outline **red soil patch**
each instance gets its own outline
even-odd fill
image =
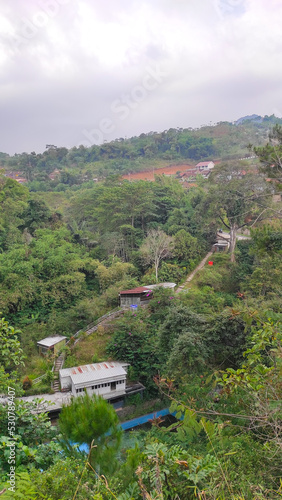
[[[124,179],[133,180],[143,180],[154,181],[154,177],[157,175],[162,175],[160,174],[169,175],[174,175],[178,172],[183,172],[190,169],[194,168],[194,166],[192,165],[186,164],[184,165],[174,165],[166,167],[159,168],[157,169],[153,169],[149,171],[135,172],[137,173],[128,174],[123,176]]]

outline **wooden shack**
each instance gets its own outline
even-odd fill
[[[150,301],[153,296],[153,290],[158,287],[161,287],[170,289],[173,291],[176,285],[175,283],[165,282],[167,283],[162,283],[142,286],[132,289],[121,291],[119,294],[119,302],[121,307],[125,307],[137,305],[144,305]]]
[[[52,337],[48,337],[41,340],[37,342],[37,347],[38,345],[39,352],[41,355],[45,355],[49,352],[51,352],[56,355],[59,351],[61,348],[65,346],[67,337],[63,336],[54,336]]]

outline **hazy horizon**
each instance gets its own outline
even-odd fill
[[[95,0],[25,0],[12,0],[8,3],[0,0],[0,53],[1,83],[0,102],[1,122],[0,151],[11,154],[32,151],[43,152],[47,143],[70,148],[81,144],[88,146],[123,137],[130,137],[153,131],[161,131],[171,128],[194,128],[223,121],[232,122],[243,116],[253,114],[282,116],[281,95],[282,84],[280,19],[282,12],[282,4],[277,0],[204,0],[200,3],[192,0],[188,4],[183,0],[155,0],[153,4],[147,0],[122,0],[117,3],[111,0],[104,4]]]

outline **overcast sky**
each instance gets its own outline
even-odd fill
[[[0,0],[0,108],[1,118],[0,151],[12,154],[31,151],[42,152],[47,144],[70,147],[82,144],[88,146],[121,137],[129,137],[152,131],[160,131],[173,127],[194,127],[225,120],[232,121],[244,115],[255,113],[282,116],[282,39],[281,32],[282,0],[52,0]]]

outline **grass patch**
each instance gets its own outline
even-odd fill
[[[31,388],[25,391],[24,396],[38,395],[43,394],[54,394],[54,390],[51,389],[51,384],[46,382],[41,382],[37,384],[32,386]]]
[[[106,352],[106,347],[112,335],[111,331],[101,327],[96,331],[86,337],[81,339],[72,349],[71,356],[77,360],[77,364],[86,364],[101,361],[107,359]]]
[[[180,301],[199,314],[206,314],[219,313],[225,307],[231,307],[237,299],[236,293],[238,288],[238,284],[234,278],[234,265],[230,261],[230,255],[223,253],[216,253],[209,259],[213,262],[213,266],[209,266],[207,262],[203,268],[198,271],[190,282],[186,283],[180,296]]]
[[[37,355],[29,358],[25,360],[25,366],[21,368],[21,375],[23,378],[27,376],[32,380],[33,380],[38,377],[45,374],[48,370],[52,370],[53,362],[50,358],[50,360],[45,357],[39,355],[39,354]]]

